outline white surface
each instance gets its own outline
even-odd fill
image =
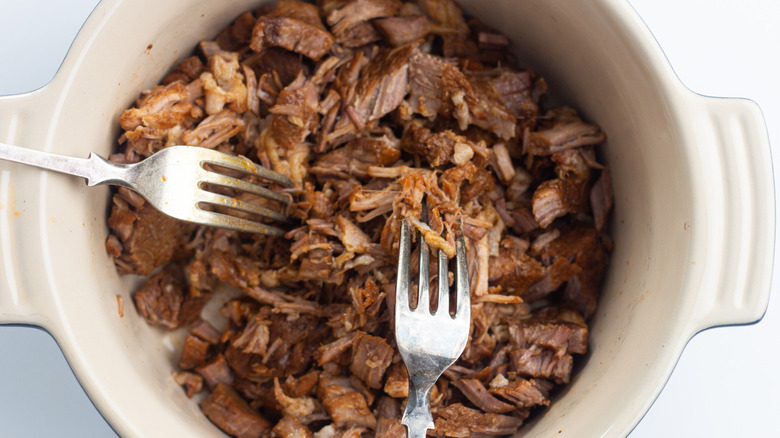
[[[730,437],[739,436],[780,436],[780,375],[776,370],[780,355],[775,345],[780,331],[780,309],[773,299],[764,321],[752,326],[713,329],[697,335],[689,344],[667,386],[655,404],[633,433],[631,437],[684,436]],[[764,112],[777,159],[780,140],[780,88],[775,77],[780,66],[776,53],[780,32],[774,22],[780,15],[780,4],[774,0],[711,1],[695,0],[631,0],[634,6],[655,34],[681,79],[692,90],[707,95],[748,97],[758,102]],[[54,436],[83,436],[98,437],[114,435],[81,390],[51,337],[36,329],[20,327],[0,327],[0,436],[25,437]],[[42,86],[54,75],[72,39],[97,0],[71,0],[67,2],[52,0],[0,0],[0,95],[28,91]]]

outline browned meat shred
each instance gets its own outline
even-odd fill
[[[232,388],[227,384],[219,383],[211,393],[201,403],[201,408],[208,418],[226,432],[233,436],[240,438],[260,438],[271,427],[270,423],[255,410]]]
[[[499,31],[465,15],[452,0],[284,0],[242,14],[211,40],[201,41],[191,55],[173,66],[160,84],[145,92],[119,117],[120,146],[111,160],[134,164],[169,145],[187,144],[244,156],[293,179],[293,189],[263,183],[291,199],[286,236],[270,237],[191,225],[166,217],[129,189],[114,193],[106,247],[121,274],[148,276],[132,297],[139,315],[162,330],[186,330],[173,378],[190,398],[202,392],[201,409],[215,425],[231,436],[329,437],[405,437],[400,418],[408,391],[408,375],[393,338],[393,307],[400,222],[407,219],[432,248],[454,257],[454,233],[462,230],[466,240],[472,303],[471,335],[462,357],[436,382],[431,395],[436,436],[511,436],[526,420],[552,404],[561,387],[575,379],[576,361],[588,351],[588,321],[596,310],[612,243],[608,233],[613,201],[609,168],[599,162],[598,147],[607,137],[598,125],[584,121],[573,108],[543,106],[548,84],[530,68],[519,68],[509,51],[512,42]],[[420,217],[423,202],[430,209],[426,222]]]

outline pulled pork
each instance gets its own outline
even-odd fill
[[[291,197],[289,230],[284,237],[270,237],[190,225],[163,216],[136,194],[121,188],[114,194],[106,246],[120,273],[150,276],[133,297],[139,315],[164,330],[188,329],[174,377],[190,397],[205,391],[201,406],[208,419],[233,436],[404,436],[399,420],[408,390],[407,374],[394,342],[392,318],[400,221],[409,220],[429,246],[454,256],[453,232],[461,227],[466,238],[472,301],[471,337],[462,357],[441,378],[431,393],[436,436],[512,436],[529,416],[549,405],[557,389],[573,380],[573,365],[588,349],[588,320],[596,309],[612,241],[605,233],[613,200],[609,170],[597,161],[594,147],[606,139],[600,127],[583,121],[572,108],[540,108],[547,84],[531,70],[515,68],[506,36],[463,14],[453,0],[322,0],[315,4],[284,0],[243,14],[211,41],[204,41],[157,86],[143,94],[118,120],[123,132],[114,161],[132,164],[172,144],[187,144],[244,156],[293,179],[295,188],[269,187]],[[219,315],[206,315],[202,310],[212,297],[219,297]],[[420,216],[423,203],[428,207],[427,220]]]

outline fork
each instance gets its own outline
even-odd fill
[[[29,165],[85,178],[88,186],[105,185],[115,185],[129,188],[137,192],[158,210],[177,219],[194,223],[268,235],[284,235],[282,229],[253,220],[238,217],[226,212],[235,210],[283,222],[287,217],[279,211],[204,189],[209,186],[219,186],[250,193],[284,204],[289,203],[289,197],[262,186],[216,172],[214,166],[257,176],[289,188],[294,184],[289,178],[260,166],[247,159],[200,147],[186,146],[173,146],[165,148],[140,162],[132,164],[113,163],[94,153],[85,159],[54,154],[7,144],[0,143],[0,159]],[[222,207],[220,212],[209,210],[204,206]]]
[[[420,240],[418,299],[416,308],[410,308],[410,239],[410,225],[405,219],[401,225],[395,307],[395,332],[396,342],[408,372],[409,382],[409,395],[401,423],[407,427],[409,438],[421,438],[426,436],[426,430],[435,428],[430,409],[430,397],[433,386],[444,371],[456,361],[463,351],[467,342],[470,324],[470,299],[466,255],[462,232],[456,238],[455,286],[456,292],[456,303],[454,315],[449,312],[450,294],[448,282],[448,260],[443,251],[438,250],[438,306],[436,311],[430,311],[429,268],[429,249],[421,235]]]

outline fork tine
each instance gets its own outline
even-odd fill
[[[411,261],[411,253],[410,230],[409,224],[405,219],[401,223],[399,246],[399,256],[397,274],[395,304],[396,314],[400,311],[409,311],[410,269]]]
[[[416,309],[430,313],[430,293],[429,284],[430,280],[429,267],[429,249],[421,232],[419,234],[419,264],[418,297]],[[423,223],[427,223],[427,203],[423,202],[420,218]]]
[[[223,175],[210,171],[206,171],[201,179],[202,182],[236,189],[247,192],[269,199],[285,204],[289,204],[291,200],[290,197],[281,193],[275,192],[265,187],[236,178]]]
[[[420,241],[419,249],[420,253],[419,260],[418,300],[416,309],[430,313],[430,293],[429,284],[430,280],[429,269],[429,248],[422,235],[422,234],[419,235]]]
[[[205,225],[214,226],[215,222],[219,224],[218,226],[224,228],[245,232],[256,233],[274,236],[283,236],[286,232],[279,228],[258,222],[227,215],[222,213],[206,211],[198,208],[193,208],[193,214],[187,220]]]
[[[248,202],[244,202],[232,197],[227,196],[203,190],[201,190],[197,195],[196,203],[205,203],[230,208],[264,217],[281,221],[285,221],[287,217],[277,211]]]
[[[250,160],[240,157],[221,153],[217,151],[212,151],[215,152],[213,158],[204,158],[201,162],[244,172],[259,176],[263,178],[277,183],[285,187],[293,187],[295,183],[287,177],[264,167],[259,166]]]
[[[442,250],[438,250],[438,303],[437,314],[440,314],[449,316],[450,312],[450,297],[448,279],[448,259],[446,254]]]
[[[470,318],[470,298],[467,260],[464,239],[461,225],[456,238],[456,304],[455,319]]]

